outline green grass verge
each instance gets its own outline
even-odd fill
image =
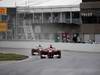
[[[28,58],[28,56],[18,54],[8,53],[0,53],[0,61],[7,61],[11,60],[9,61],[13,60],[11,61],[16,60],[22,60]]]

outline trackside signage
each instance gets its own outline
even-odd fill
[[[8,28],[7,23],[5,23],[1,22],[0,25],[0,32],[7,32]]]
[[[7,14],[7,8],[0,8],[0,15],[5,14]]]

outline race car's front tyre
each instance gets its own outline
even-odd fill
[[[35,52],[31,51],[31,55],[34,55],[34,53]]]

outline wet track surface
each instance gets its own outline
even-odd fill
[[[98,53],[88,53],[84,52],[86,53],[80,52],[68,52],[62,51],[62,58],[60,59],[55,58],[53,59],[47,59],[49,58],[44,59],[40,59],[40,57],[38,56],[33,56],[27,60],[19,62],[7,64],[1,64],[0,67],[0,75],[100,75],[100,54]]]

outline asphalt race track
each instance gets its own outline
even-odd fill
[[[91,53],[87,52],[89,53],[83,52],[85,53],[81,52],[74,52],[62,51],[62,58],[60,59],[55,58],[53,59],[47,59],[49,58],[44,59],[40,59],[40,57],[38,56],[33,56],[30,58],[26,60],[18,62],[7,64],[0,64],[0,75],[100,75],[100,54],[98,53]]]

